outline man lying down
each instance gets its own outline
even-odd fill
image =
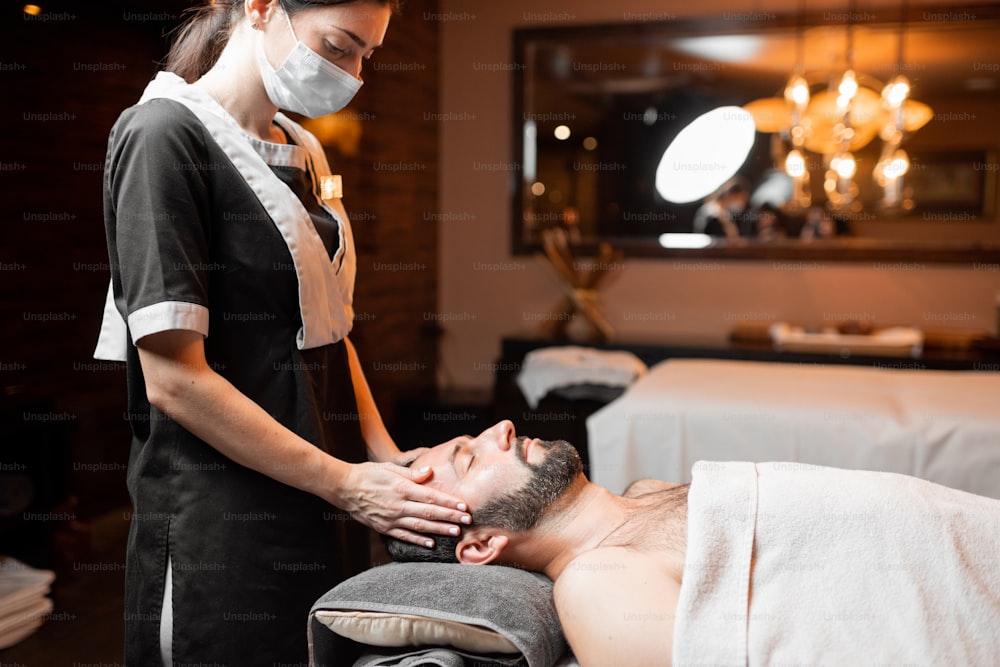
[[[619,497],[587,480],[571,444],[516,437],[512,424],[504,420],[475,437],[463,436],[424,452],[411,465],[432,467],[430,484],[469,501],[474,523],[456,538],[437,538],[434,550],[391,540],[387,542],[393,559],[511,565],[544,573],[553,580],[556,609],[568,642],[581,666],[693,664],[839,664],[1000,665],[1000,502],[899,474],[843,470],[791,463],[697,463],[690,486],[643,480]]]

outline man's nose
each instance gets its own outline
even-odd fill
[[[496,447],[502,451],[508,451],[510,448],[510,443],[515,434],[514,424],[509,420],[502,420],[490,428],[484,433],[486,444]]]

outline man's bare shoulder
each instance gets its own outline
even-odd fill
[[[619,546],[597,548],[582,554],[569,563],[556,580],[554,594],[557,611],[566,636],[582,666],[615,664],[607,661],[628,653],[634,659],[630,665],[667,665],[670,661],[674,615],[680,584],[662,564],[660,560],[650,554]]]
[[[592,590],[597,586],[615,586],[621,583],[621,579],[641,576],[647,580],[658,575],[673,578],[670,570],[663,567],[663,560],[658,555],[624,546],[616,545],[595,548],[579,555],[569,562],[555,581],[556,589],[572,589],[580,585]]]
[[[605,546],[589,550],[577,556],[569,562],[556,581],[557,586],[564,581],[566,585],[576,583],[580,580],[589,580],[596,574],[612,573],[630,567],[640,566],[640,562],[645,559],[640,555],[623,546]]]

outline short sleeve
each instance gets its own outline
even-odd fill
[[[150,334],[173,329],[187,329],[208,335],[208,302],[210,193],[206,176],[211,169],[205,128],[185,106],[169,100],[152,100],[125,111],[111,133],[105,181],[105,212],[110,255],[119,279],[117,301],[124,303],[126,319],[133,343]]]

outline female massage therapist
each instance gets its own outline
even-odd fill
[[[312,603],[337,582],[369,566],[367,526],[408,541],[427,542],[419,533],[447,534],[470,519],[461,500],[421,484],[431,473],[401,467],[404,457],[386,432],[347,334],[351,328],[355,258],[349,223],[317,139],[279,112],[280,108],[313,117],[342,109],[357,91],[362,63],[382,41],[394,6],[389,0],[218,0],[198,10],[180,32],[162,71],[149,84],[137,105],[125,110],[111,132],[105,174],[105,222],[113,276],[96,356],[127,361],[128,416],[134,433],[127,478],[133,505],[126,564],[126,665],[216,664],[237,667],[307,662],[306,618]]]

